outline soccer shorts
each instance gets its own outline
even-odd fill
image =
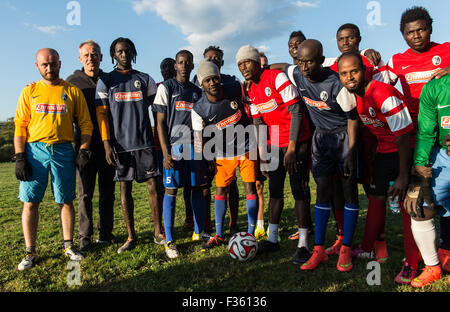
[[[439,147],[435,147],[432,151],[430,158],[430,162],[433,163],[432,190],[433,195],[435,204],[443,207],[439,212],[440,215],[444,217],[450,217],[450,156],[447,155],[447,151]]]
[[[358,142],[358,160],[361,169],[357,183],[369,185],[373,171],[373,159],[374,155],[372,154],[375,149],[376,151],[377,140],[376,136],[371,133],[368,127],[364,126],[360,126],[359,130],[361,138]]]
[[[26,157],[31,166],[32,175],[29,181],[21,181],[19,189],[19,198],[22,202],[41,203],[48,183],[49,172],[51,177],[51,187],[55,202],[60,204],[72,202],[76,196],[75,190],[76,182],[75,158],[76,156],[72,143],[49,144],[40,142],[26,143]]]
[[[194,159],[194,149],[192,144],[188,144],[184,145],[178,145],[175,152],[174,147],[172,147],[172,156],[178,157],[174,162],[174,167],[170,169],[163,168],[163,180],[165,188],[173,189],[188,186],[194,187],[197,186],[205,186],[207,182],[206,164],[205,160],[198,160]],[[182,152],[185,146],[190,149],[189,153],[190,157],[184,158],[183,157],[179,158],[179,155],[186,154]]]
[[[117,153],[117,157],[118,159],[114,179],[114,181],[122,182],[135,180],[139,183],[144,182],[151,178],[156,177],[160,174],[157,163],[157,156],[155,148],[147,148],[141,150],[131,151],[127,152]]]
[[[332,131],[321,130],[317,128],[314,133],[312,139],[312,173],[314,178],[329,176],[336,174],[343,177],[344,169],[344,162],[348,152],[348,136],[346,126]]]
[[[296,143],[296,161],[297,169],[294,173],[289,175],[289,179],[292,193],[295,200],[304,200],[308,198],[307,182],[310,150],[310,140]],[[273,171],[268,171],[269,177],[269,192],[270,198],[284,198],[284,184],[287,172],[283,162],[287,149],[287,147],[279,147],[279,153],[278,168]],[[275,147],[270,146],[271,150]]]
[[[216,178],[215,176],[216,187],[225,187],[229,186],[232,181],[236,179],[236,168],[239,167],[241,177],[243,182],[250,183],[256,181],[256,170],[257,162],[249,159],[249,154],[244,155],[231,158],[226,158],[216,159]]]

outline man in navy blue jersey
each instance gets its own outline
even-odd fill
[[[160,173],[157,166],[155,146],[148,108],[152,104],[156,90],[156,85],[153,79],[148,75],[132,68],[132,62],[135,62],[137,53],[134,44],[130,39],[120,37],[113,41],[110,48],[110,54],[116,68],[111,72],[102,76],[97,83],[96,94],[96,109],[99,128],[105,150],[105,156],[108,164],[116,166],[114,180],[120,182],[122,210],[128,233],[128,238],[124,245],[118,249],[118,254],[135,248],[137,239],[134,223],[134,203],[132,195],[132,181],[146,182],[149,195],[149,204],[151,208],[153,217],[155,238],[160,236],[162,227],[160,214],[158,212],[158,202],[155,179]]]
[[[176,77],[163,82],[159,85],[155,100],[152,106],[153,111],[157,113],[157,119],[156,124],[164,160],[163,178],[165,189],[163,204],[163,216],[166,237],[165,250],[167,256],[172,259],[180,256],[173,235],[177,188],[191,187],[191,203],[194,215],[194,232],[192,237],[194,241],[200,240],[203,234],[205,211],[205,203],[202,192],[202,188],[206,183],[206,168],[204,160],[194,160],[191,114],[193,105],[201,96],[201,89],[189,81],[190,74],[194,67],[192,52],[185,50],[181,50],[176,54],[175,63]]]

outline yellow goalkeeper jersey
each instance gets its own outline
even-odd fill
[[[91,135],[93,128],[85,98],[81,90],[73,85],[61,79],[59,85],[48,85],[40,81],[35,84],[25,87],[22,92],[16,109],[15,126],[15,136],[22,136],[26,137],[26,142],[40,142],[52,144],[68,142],[74,142],[73,121],[77,122],[81,130],[81,135]]]

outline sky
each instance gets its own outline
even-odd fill
[[[270,63],[292,62],[288,52],[288,38],[292,31],[301,30],[308,38],[317,39],[323,43],[325,57],[337,57],[339,53],[336,42],[336,31],[343,23],[354,23],[360,28],[362,39],[360,49],[373,48],[380,52],[385,63],[395,53],[404,52],[408,47],[402,37],[399,28],[402,11],[415,5],[426,7],[433,19],[432,41],[440,43],[449,41],[450,29],[450,1],[446,0],[381,0],[375,1],[361,0],[89,0],[72,1],[68,0],[0,0],[0,30],[3,44],[0,53],[4,75],[0,75],[0,91],[2,98],[0,105],[0,122],[13,117],[21,91],[30,81],[37,81],[41,78],[34,64],[36,51],[45,47],[54,48],[59,52],[62,64],[60,75],[63,80],[81,66],[78,57],[78,45],[88,39],[93,39],[101,45],[103,56],[101,68],[107,72],[114,70],[109,51],[111,42],[118,37],[127,37],[133,41],[137,50],[137,63],[132,65],[137,70],[150,74],[157,83],[162,80],[159,67],[162,60],[167,57],[175,57],[176,52],[182,49],[188,49],[194,53],[194,64],[198,64],[202,58],[203,49],[213,44],[224,50],[225,64],[221,71],[242,78],[235,61],[235,54],[241,46],[250,44],[265,52]],[[191,77],[195,74],[195,67]]]

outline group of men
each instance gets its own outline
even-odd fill
[[[267,239],[259,242],[258,253],[276,251],[280,248],[278,231],[284,204],[284,183],[288,174],[299,230],[291,236],[299,241],[292,261],[303,270],[313,270],[334,254],[338,254],[337,271],[352,271],[353,258],[374,258],[382,264],[388,257],[385,235],[386,201],[388,196],[397,197],[401,204],[405,257],[401,272],[395,278],[395,282],[421,287],[440,279],[443,271],[450,271],[450,111],[450,45],[431,42],[432,20],[425,8],[414,7],[403,12],[399,29],[410,49],[395,55],[385,65],[377,51],[370,49],[360,51],[361,36],[357,25],[345,24],[337,30],[336,37],[341,56],[325,59],[321,43],[314,39],[307,39],[301,31],[291,33],[288,45],[293,64],[267,64],[267,58],[251,45],[242,46],[236,54],[236,63],[244,81],[220,72],[223,62],[223,50],[213,46],[207,48],[191,83],[194,60],[191,51],[183,50],[160,63],[164,81],[157,85],[149,75],[132,68],[138,54],[132,40],[120,37],[111,44],[110,53],[115,69],[107,74],[100,70],[102,55],[98,44],[90,40],[80,44],[79,57],[83,67],[65,80],[58,77],[61,64],[57,51],[43,48],[36,55],[36,65],[42,77],[40,81],[25,88],[20,96],[15,122],[16,177],[21,180],[19,197],[23,202],[22,225],[27,253],[17,268],[24,271],[37,262],[36,241],[39,204],[42,200],[50,171],[55,202],[59,203],[65,255],[78,262],[92,247],[93,226],[92,201],[97,174],[99,189],[99,243],[117,243],[112,233],[115,182],[119,182],[122,211],[128,234],[128,240],[118,249],[118,253],[133,250],[137,242],[134,220],[133,181],[146,183],[154,227],[154,243],[163,245],[168,258],[179,258],[174,229],[177,189],[183,188],[186,207],[186,224],[193,223],[192,240],[201,242],[201,251],[225,244],[224,223],[228,204],[232,221],[236,225],[238,201],[235,171],[239,168],[245,191],[248,220],[247,232],[260,238],[264,236],[262,184],[268,177],[269,191]],[[359,212],[358,183],[363,184],[369,203],[362,243],[352,248]],[[74,223],[75,175],[78,185],[80,253],[73,246]],[[337,239],[331,247],[325,249],[327,225],[332,211],[337,222]],[[215,182],[214,206],[215,234],[210,236],[210,189],[214,178]],[[313,224],[311,216],[310,173],[317,185]],[[437,250],[434,218],[440,216],[440,246]],[[314,249],[310,250],[307,238],[314,232]],[[393,87],[400,78],[403,94]],[[419,262],[422,258],[426,268],[419,275]],[[149,109],[153,114],[155,125],[152,130]]]

